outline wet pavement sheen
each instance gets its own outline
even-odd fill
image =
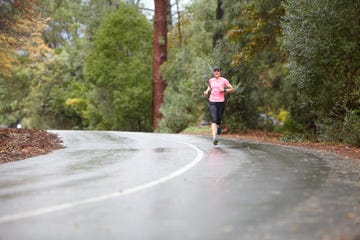
[[[152,239],[156,240],[217,239],[353,239],[360,236],[360,163],[355,160],[342,158],[338,156],[296,148],[252,143],[245,141],[220,139],[220,144],[215,148],[209,138],[180,135],[119,132],[56,131],[64,141],[66,148],[50,154],[21,161],[0,165],[0,239]],[[193,161],[201,156],[201,161]],[[177,172],[187,166],[182,173]]]

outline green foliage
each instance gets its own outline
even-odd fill
[[[319,124],[320,139],[323,141],[332,142],[342,142],[342,143],[360,147],[360,110],[351,110],[353,111],[348,111],[345,117],[344,121],[337,121],[330,118],[323,121],[322,120],[322,124]]]
[[[126,2],[122,0],[113,0],[109,1],[99,0],[95,0],[83,1],[81,0],[82,6],[81,12],[83,13],[85,18],[84,21],[84,25],[86,26],[85,31],[87,38],[91,41],[92,41],[94,36],[99,28],[105,17],[116,12],[120,7],[122,2]]]
[[[360,108],[360,87],[359,83],[360,47],[360,31],[359,18],[360,4],[350,0],[336,0],[332,1],[326,0],[313,1],[309,0],[290,0],[285,3],[286,15],[283,20],[284,40],[284,45],[289,52],[289,66],[290,74],[288,80],[292,86],[293,97],[291,101],[292,111],[292,118],[316,133],[320,134],[321,138],[337,140],[344,126],[356,126],[345,124],[349,115]],[[341,141],[347,141],[344,137]]]
[[[282,91],[284,83],[284,79],[287,73],[285,66],[286,56],[279,43],[281,37],[280,20],[284,13],[280,0],[264,0],[262,1],[228,1],[224,2],[225,19],[225,24],[220,25],[226,33],[224,39],[218,43],[214,56],[223,68],[224,76],[228,78],[235,87],[236,91],[228,98],[227,111],[230,116],[226,118],[226,124],[236,131],[246,128],[266,127],[264,126],[258,126],[258,113],[263,113],[276,112],[283,108],[287,108],[284,100],[287,94]]]
[[[164,70],[168,86],[162,110],[164,118],[160,125],[165,129],[171,129],[176,132],[184,128],[193,121],[198,121],[201,116],[207,119],[207,100],[200,97],[206,88],[207,80],[212,77],[211,66],[220,65],[223,70],[223,76],[228,79],[235,88],[235,93],[227,96],[227,105],[223,122],[233,131],[240,131],[246,128],[256,128],[258,120],[258,111],[265,112],[276,111],[284,107],[284,95],[281,91],[284,77],[287,73],[284,63],[287,57],[280,48],[278,41],[281,36],[280,27],[280,18],[283,14],[281,1],[262,1],[258,2],[240,1],[227,1],[223,3],[225,15],[224,19],[214,20],[217,1],[199,1],[194,2],[188,10],[189,19],[183,18],[185,24],[184,28],[185,44],[181,49],[171,49],[169,60],[165,65]],[[212,45],[213,36],[220,33],[225,36],[217,42],[216,49]],[[175,103],[172,99],[178,99],[179,103]],[[171,35],[169,39],[177,39]],[[191,93],[187,88],[194,89]],[[199,87],[201,83],[203,87]]]
[[[201,117],[207,113],[207,101],[203,94],[207,86],[207,81],[211,75],[211,68],[213,64],[209,57],[212,51],[212,38],[211,27],[209,22],[213,21],[213,9],[215,9],[215,1],[205,1],[202,0],[194,2],[183,17],[182,32],[184,46],[178,49],[178,34],[177,29],[173,29],[169,34],[169,40],[168,44],[169,48],[168,57],[168,61],[163,65],[162,70],[164,77],[167,82],[167,86],[163,103],[160,110],[164,117],[159,123],[157,131],[164,132],[179,132],[183,130],[192,123],[199,121]]]
[[[23,108],[25,103],[26,103],[25,98],[29,92],[29,84],[32,77],[32,73],[30,68],[24,67],[17,67],[12,74],[8,75],[4,75],[0,74],[0,125],[10,126],[10,124],[22,119],[24,116]]]
[[[85,1],[62,1],[44,0],[45,4],[43,11],[44,16],[51,15],[47,28],[43,35],[48,45],[56,49],[50,57],[28,67],[28,73],[21,78],[15,75],[4,78],[3,93],[0,97],[9,101],[3,101],[0,109],[2,118],[1,122],[7,124],[21,118],[25,127],[75,129],[98,129],[150,130],[151,108],[151,24],[134,8],[120,4],[120,0],[105,3],[99,0]],[[122,19],[107,15],[120,9],[118,15],[123,15]],[[21,94],[15,94],[16,85],[24,85]],[[85,58],[88,64],[87,74],[88,78],[84,78],[84,70]],[[108,19],[106,23],[100,26],[104,19]],[[22,56],[23,60],[27,61],[28,56]],[[133,31],[127,31],[130,24]],[[10,84],[9,79],[14,79],[14,83]],[[91,64],[99,65],[91,69]],[[10,98],[10,93],[14,93],[14,97]],[[107,101],[101,102],[104,96]],[[104,45],[102,40],[107,41]],[[104,116],[109,118],[103,120]],[[98,32],[95,38],[94,33]]]
[[[161,111],[166,117],[165,120],[160,121],[159,126],[159,131],[164,132],[180,132],[197,119],[194,119],[195,113],[194,115],[192,109],[196,108],[193,101],[189,101],[189,100],[185,94],[178,94],[177,92],[167,89],[165,96],[167,100],[166,103],[162,106]]]
[[[74,98],[76,97],[80,99],[84,97],[83,92],[69,75],[69,66],[66,64],[68,55],[65,52],[59,55],[56,55],[51,59],[47,61],[44,65],[38,65],[36,70],[34,68],[34,78],[31,85],[29,94],[26,98],[26,104],[24,110],[25,113],[24,126],[29,127],[44,129],[65,129],[80,128],[84,127],[81,115],[81,109],[79,113],[74,110],[70,112],[66,102],[68,98]]]
[[[82,34],[84,30],[81,26],[85,19],[85,12],[81,3],[81,0],[64,0],[60,1],[48,0],[44,0],[43,9],[43,14],[49,16],[50,16],[47,29],[43,32],[43,36],[47,43],[54,49],[58,48],[62,48],[66,46],[71,45],[79,36],[79,34]]]
[[[285,121],[283,125],[279,131],[283,133],[283,137],[282,137],[281,141],[286,142],[303,142],[308,141],[312,138],[311,137],[304,126],[290,119],[289,119]]]
[[[344,143],[359,147],[360,147],[360,110],[353,110],[348,112],[347,113],[344,123],[343,122],[342,130],[341,134],[344,140]]]
[[[209,126],[191,126],[182,131],[183,133],[198,134],[207,134],[211,131],[211,127]]]
[[[150,130],[151,110],[151,90],[152,30],[151,24],[147,20],[135,7],[127,4],[121,4],[116,12],[105,17],[94,38],[93,47],[86,59],[85,68],[86,79],[91,83],[88,96],[89,105],[87,114],[89,122],[89,129],[124,130],[129,130],[146,131]]]
[[[259,113],[276,116],[284,121],[284,125],[275,127],[274,131],[284,132],[283,141],[297,141],[318,140],[340,142],[360,147],[360,113],[360,44],[360,3],[352,0],[257,0],[228,0],[223,2],[224,15],[222,19],[215,19],[217,0],[194,0],[181,14],[181,24],[168,31],[168,61],[162,66],[162,73],[168,85],[161,111],[164,117],[159,124],[159,132],[180,132],[188,126],[208,118],[207,99],[202,95],[212,74],[211,69],[213,65],[221,65],[223,74],[235,88],[235,92],[227,96],[224,124],[233,132],[251,128],[273,129],[269,123],[259,124]],[[100,0],[44,0],[38,1],[32,0],[25,4],[44,3],[40,8],[42,16],[38,18],[36,9],[31,7],[28,17],[6,22],[3,30],[12,34],[3,38],[6,44],[2,46],[2,67],[0,74],[0,124],[8,125],[20,118],[26,127],[47,128],[125,130],[151,131],[151,104],[152,26],[134,5],[125,4],[123,0],[104,1]],[[15,13],[3,8],[5,20]],[[46,47],[55,48],[55,53],[44,55]],[[280,112],[290,112],[289,116],[280,117]],[[19,45],[26,54],[18,55]],[[7,52],[7,46],[15,46]],[[46,30],[39,34],[47,23]]]
[[[170,64],[165,64],[163,68],[164,75],[168,83],[165,93],[165,99],[160,110],[164,117],[159,124],[158,131],[165,132],[180,132],[192,123],[198,121],[203,114],[207,111],[207,101],[203,94],[206,88],[206,79],[208,78],[208,74],[203,74],[209,72],[209,64],[206,64],[206,60],[198,56],[193,55],[188,47],[183,47],[181,52],[177,54],[177,58]],[[187,57],[181,57],[185,55]]]

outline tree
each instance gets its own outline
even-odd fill
[[[183,130],[191,124],[201,121],[202,116],[207,113],[207,102],[203,95],[203,91],[206,89],[207,81],[211,75],[211,67],[213,64],[211,56],[213,50],[212,45],[214,10],[216,6],[215,1],[199,0],[201,1],[194,1],[181,15],[181,33],[175,28],[170,30],[168,40],[168,59],[161,68],[166,80],[167,86],[165,91],[164,100],[160,110],[164,116],[159,123],[158,130],[162,132],[179,132]],[[179,47],[179,39],[181,38],[182,45]]]
[[[356,122],[360,122],[360,44],[360,2],[349,0],[336,0],[332,1],[324,0],[315,1],[307,0],[290,0],[285,3],[286,15],[283,21],[284,37],[284,45],[289,52],[289,67],[290,73],[288,79],[294,86],[292,105],[292,115],[294,120],[306,127],[312,133],[319,134],[321,139],[325,139],[333,141],[347,141],[351,135],[355,135],[351,143],[360,146],[360,130]]]
[[[24,103],[30,87],[33,75],[33,66],[37,64],[41,65],[48,59],[52,52],[43,40],[42,33],[45,28],[48,19],[40,14],[41,12],[42,1],[38,0],[21,1],[17,0],[13,1],[0,1],[0,69],[0,100],[1,104],[0,109],[0,123],[9,124],[17,119],[24,117]]]
[[[152,125],[153,129],[156,129],[158,122],[162,117],[162,115],[160,111],[160,107],[163,102],[165,87],[166,89],[166,83],[160,70],[160,66],[167,60],[167,22],[168,0],[154,0],[155,6],[154,22],[153,47],[153,96],[152,119]]]
[[[26,127],[30,127],[44,129],[54,129],[58,128],[63,129],[70,129],[75,125],[74,118],[67,116],[65,112],[66,107],[65,102],[72,92],[72,86],[70,81],[68,81],[67,76],[69,69],[66,63],[67,54],[64,53],[60,55],[54,55],[51,59],[47,60],[44,64],[36,66],[33,72],[33,78],[31,82],[30,91],[26,98],[26,102],[24,110],[25,114],[23,121],[23,123]]]
[[[33,27],[36,26],[34,22],[36,18],[36,4],[38,4],[38,0],[34,0],[24,1],[16,0],[14,1],[0,1],[0,65],[1,73],[9,74],[12,68],[18,64],[17,57],[17,50],[26,42],[30,35],[33,31]]]
[[[21,120],[24,116],[24,105],[26,102],[26,98],[29,93],[29,88],[31,84],[32,74],[32,70],[28,67],[14,67],[11,74],[3,75],[5,74],[0,74],[0,123],[3,124],[9,125],[16,122],[17,120]]]
[[[276,114],[281,108],[285,107],[284,95],[282,91],[285,77],[287,72],[285,67],[286,59],[286,52],[281,49],[280,40],[282,36],[281,29],[280,20],[284,13],[280,0],[240,1],[231,0],[223,2],[224,17],[222,21],[218,23],[218,28],[225,32],[224,37],[216,46],[215,56],[218,60],[218,64],[222,66],[226,75],[231,81],[236,88],[236,92],[229,97],[227,108],[229,115],[226,122],[233,130],[241,130],[244,128],[252,128],[261,127],[257,121],[259,113],[272,114]]]
[[[39,87],[33,88],[36,92],[31,94],[36,96],[40,93],[47,93],[39,89],[53,89],[51,92],[51,98],[57,98],[51,105],[47,104],[47,111],[52,113],[56,118],[52,120],[46,113],[37,115],[31,114],[30,122],[41,123],[45,126],[52,126],[64,128],[82,129],[87,128],[89,124],[87,111],[89,105],[87,95],[92,85],[84,77],[84,68],[86,56],[88,55],[94,40],[94,36],[105,16],[115,12],[119,7],[122,0],[111,0],[109,1],[97,0],[84,1],[80,0],[63,0],[59,1],[49,0],[42,0],[47,2],[42,10],[43,14],[52,17],[43,35],[48,45],[55,49],[55,56],[49,61],[57,61],[62,66],[63,70],[59,71],[50,64],[45,65],[47,76],[41,76],[46,71],[41,71],[33,81],[38,83]],[[30,98],[33,100],[39,99],[46,100],[46,96],[38,96],[38,98]],[[64,94],[58,94],[57,89],[61,89]],[[34,106],[44,105],[37,101]],[[38,82],[38,79],[48,79],[50,80]],[[37,112],[41,109],[36,108],[31,112]],[[61,78],[63,81],[56,81]]]
[[[199,0],[193,2],[182,17],[183,35],[183,46],[179,49],[175,43],[180,36],[173,30],[169,35],[169,59],[163,68],[168,85],[165,94],[165,99],[161,108],[164,118],[160,123],[161,131],[168,131],[179,132],[195,121],[199,121],[201,115],[206,118],[207,113],[206,104],[206,99],[201,97],[208,79],[212,76],[211,68],[215,65],[221,65],[225,77],[229,79],[237,90],[227,98],[227,108],[224,123],[233,131],[257,127],[258,112],[270,113],[278,111],[285,105],[282,96],[283,81],[286,74],[285,64],[286,60],[286,54],[281,48],[279,43],[281,37],[280,20],[284,13],[280,0],[244,1],[227,0],[229,1],[214,0],[210,1]]]
[[[221,0],[217,0],[216,15],[215,19],[218,21],[221,21],[223,19],[224,11],[222,7],[223,3],[223,1]],[[223,32],[220,28],[214,35],[213,38],[213,47],[216,47],[217,41],[222,39],[223,37]]]
[[[88,115],[90,129],[116,130],[150,131],[151,122],[151,53],[152,49],[151,40],[152,28],[145,16],[140,13],[138,9],[131,5],[122,3],[116,12],[105,17],[94,37],[93,48],[87,57],[85,65],[85,71],[86,79],[91,83],[89,87],[87,117]]]

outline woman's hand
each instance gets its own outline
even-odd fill
[[[208,96],[208,95],[211,90],[211,89],[209,85],[208,87],[204,93],[203,92],[204,96]]]

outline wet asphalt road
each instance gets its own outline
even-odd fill
[[[360,234],[360,162],[322,153],[236,140],[222,140],[218,147],[213,147],[209,138],[177,135],[115,132],[56,131],[63,140],[66,148],[49,154],[21,161],[0,165],[0,239],[132,239],[174,240],[201,239],[207,240],[244,239],[356,239]]]

